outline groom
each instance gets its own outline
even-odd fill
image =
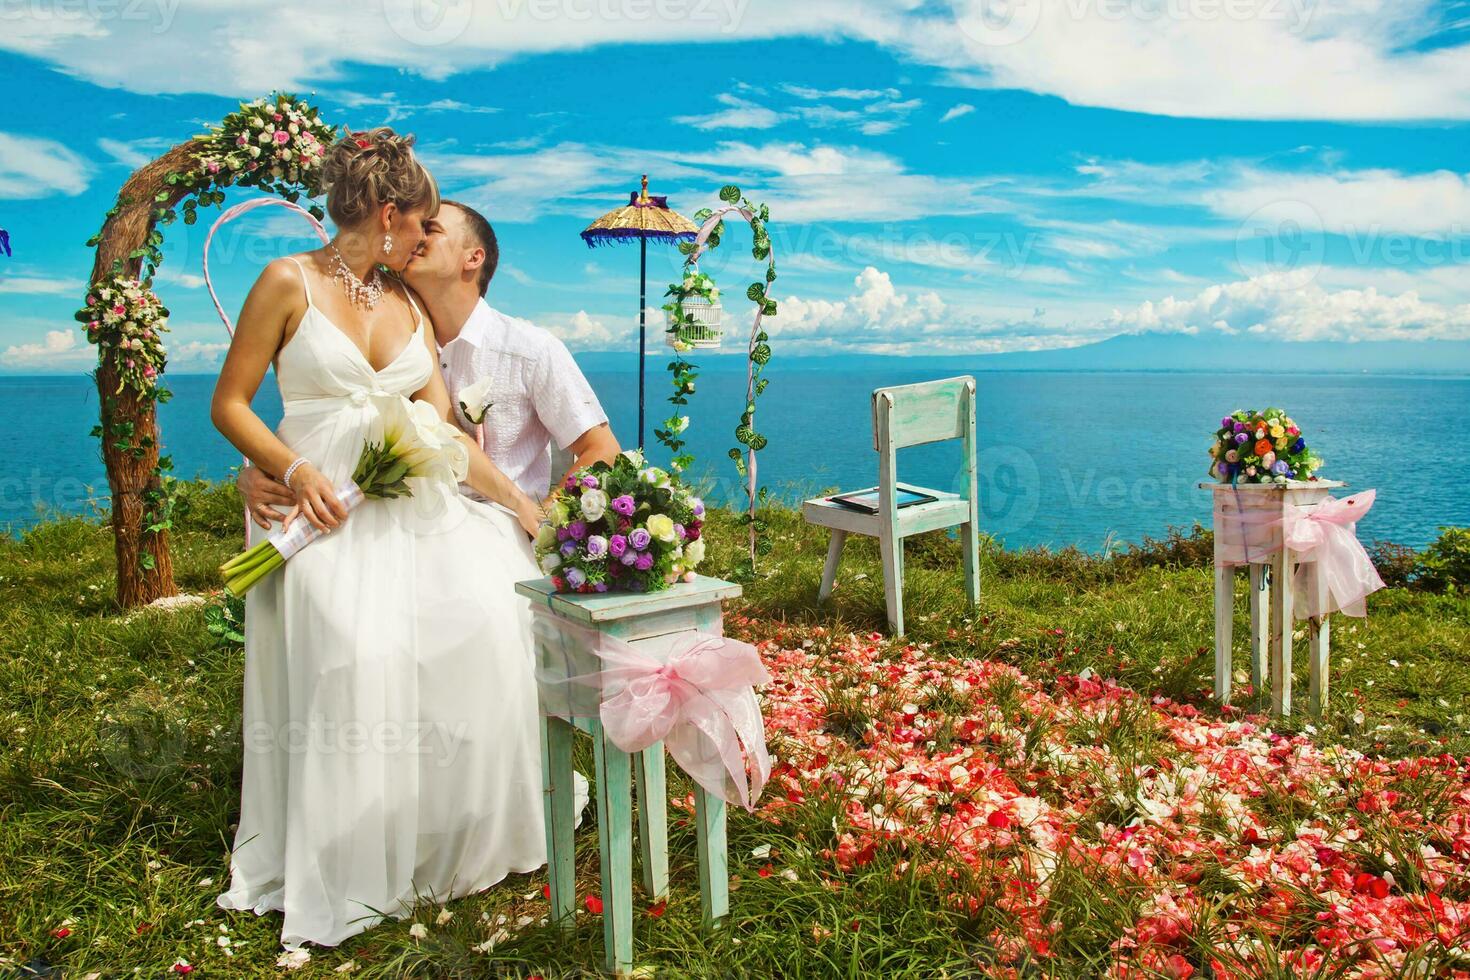
[[[534,500],[547,499],[552,469],[551,441],[574,457],[567,473],[600,460],[610,463],[621,451],[597,398],[563,343],[545,330],[492,309],[484,298],[500,257],[494,230],[482,214],[461,202],[443,200],[437,216],[426,223],[426,238],[404,272],[405,279],[423,301],[434,327],[440,362],[457,422],[468,432],[476,431],[459,409],[461,392],[476,382],[488,381],[488,408],[481,431],[482,448],[500,470]],[[294,497],[284,485],[255,467],[243,467],[237,481],[252,519],[266,530],[294,505]]]

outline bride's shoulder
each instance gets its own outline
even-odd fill
[[[273,292],[284,292],[288,290],[301,291],[304,278],[315,265],[314,255],[308,252],[294,255],[277,257],[266,264],[262,269],[257,279],[257,287]]]

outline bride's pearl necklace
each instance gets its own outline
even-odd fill
[[[378,267],[374,264],[366,283],[351,270],[335,245],[328,244],[334,257],[332,279],[341,283],[349,299],[353,304],[372,309],[381,298],[384,291]]]

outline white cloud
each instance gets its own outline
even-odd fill
[[[10,133],[0,132],[0,198],[21,199],[36,198],[59,194],[73,196],[82,193],[87,187],[92,167],[84,158],[56,141]]]
[[[41,295],[72,295],[81,298],[85,293],[85,284],[80,281],[42,276],[8,276],[0,278],[0,294]]]
[[[1075,104],[1187,117],[1282,119],[1422,119],[1470,117],[1470,45],[1423,45],[1441,28],[1441,9],[1434,0],[1341,0],[1331,4],[1302,0],[1235,0],[1229,3],[1177,0],[1164,3],[1122,3],[1099,0],[1019,0],[1000,8],[991,0],[954,0],[956,30],[904,33],[905,44],[919,59],[948,66],[978,86],[1021,89],[1058,96]],[[1012,15],[1004,19],[994,16],[999,8]]]
[[[676,116],[674,122],[702,130],[723,129],[770,129],[791,117],[755,103],[723,92],[716,99],[728,108],[703,115]]]
[[[959,103],[949,109],[943,114],[939,120],[941,124],[949,122],[969,114],[975,111],[975,106],[965,103]]]
[[[918,333],[932,332],[942,322],[946,307],[942,299],[932,291],[912,296],[895,288],[889,274],[867,265],[853,280],[853,291],[844,299],[835,301],[820,299],[807,300],[794,296],[778,300],[778,315],[770,320],[773,334],[781,338],[817,340],[836,347],[857,349],[871,343],[892,344]]]
[[[206,373],[218,369],[229,347],[229,342],[209,342],[189,341],[170,346],[168,350],[168,371],[174,373]]]
[[[98,148],[111,159],[117,163],[131,170],[135,170],[151,162],[172,146],[173,142],[165,138],[157,137],[144,138],[128,141],[118,140],[104,137],[97,140]]]
[[[434,79],[497,66],[513,56],[584,50],[597,45],[714,43],[804,36],[874,43],[951,72],[952,82],[986,88],[1015,88],[1060,97],[1076,104],[1178,116],[1283,119],[1470,119],[1470,45],[1458,43],[1450,13],[1435,0],[1261,0],[1137,2],[1099,0],[950,0],[946,4],[869,0],[671,0],[655,4],[603,3],[593,17],[581,3],[444,1],[428,19],[419,0],[385,0],[366,9],[350,0],[324,0],[308,5],[272,0],[243,5],[211,0],[183,4],[161,2],[136,5],[139,15],[118,17],[110,5],[31,6],[32,16],[8,19],[0,48],[36,57],[97,84],[148,92],[208,91],[229,96],[275,88],[309,88],[345,75],[348,63],[388,66]],[[810,100],[855,100],[889,97],[891,89],[815,89],[788,85],[786,94]]]
[[[1470,175],[1443,170],[1412,175],[1384,169],[1319,173],[1293,173],[1243,167],[1224,182],[1224,186],[1203,191],[1202,200],[1215,212],[1230,219],[1243,219],[1268,206],[1286,203],[1306,205],[1308,218],[1315,217],[1320,230],[1349,235],[1398,232],[1411,235],[1470,234]]]
[[[96,353],[90,346],[79,345],[79,335],[76,331],[48,330],[41,342],[12,345],[0,353],[0,365],[8,369],[49,371],[61,368],[78,368],[95,363]]]
[[[1309,341],[1451,340],[1470,339],[1470,304],[1454,305],[1426,302],[1414,290],[1390,296],[1373,287],[1329,291],[1304,272],[1270,274],[1227,284],[1212,285],[1189,298],[1146,302],[1127,312],[1115,312],[1104,324],[1113,332],[1147,332],[1257,334],[1276,340]]]

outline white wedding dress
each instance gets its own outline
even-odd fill
[[[229,889],[216,899],[221,908],[284,912],[282,944],[335,945],[387,917],[402,918],[419,896],[441,901],[484,889],[512,872],[528,872],[545,864],[540,757],[528,603],[513,591],[514,582],[539,576],[526,537],[510,513],[445,491],[388,501],[368,497],[338,529],[317,539],[248,593],[246,605],[242,793]],[[308,286],[306,315],[276,361],[284,414],[276,435],[337,484],[350,478],[368,429],[371,392],[413,393],[437,370],[421,336],[425,325],[416,305],[415,337],[392,363],[376,372],[353,342],[312,304]]]

